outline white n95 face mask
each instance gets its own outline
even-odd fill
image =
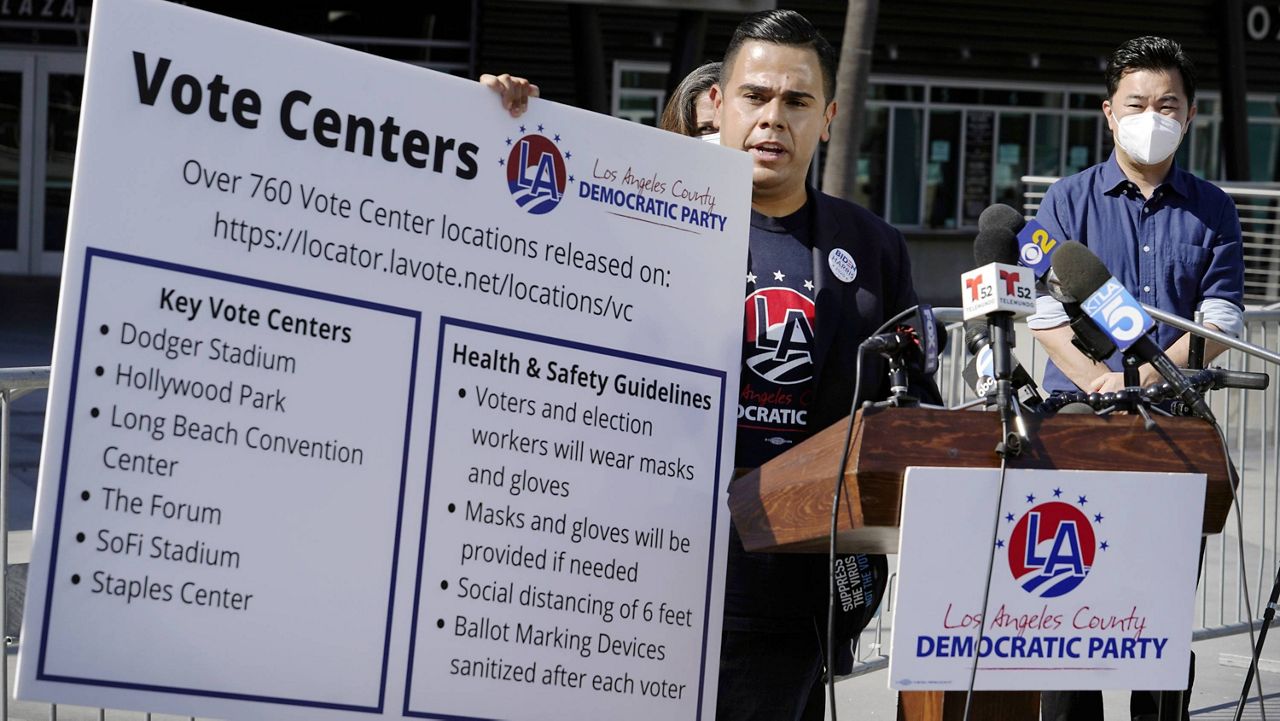
[[[1143,165],[1157,165],[1172,156],[1179,146],[1182,136],[1182,125],[1176,120],[1153,111],[1149,111],[1115,119],[1117,124],[1117,142],[1133,160]]]
[[[716,144],[720,144],[720,133],[718,132],[698,136],[700,140],[710,143]]]

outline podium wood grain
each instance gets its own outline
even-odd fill
[[[918,691],[900,693],[897,715],[898,721],[963,721],[966,692],[952,691]],[[974,720],[995,721],[1038,721],[1040,694],[1036,692],[974,692],[970,718]]]

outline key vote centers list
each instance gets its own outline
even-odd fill
[[[414,312],[103,251],[88,251],[70,396],[64,421],[66,448],[45,612],[51,618],[39,661],[43,676],[130,687],[373,710],[382,705],[393,590],[420,320]],[[295,659],[341,654],[351,663],[299,665]],[[109,658],[80,652],[87,646],[117,649]],[[354,517],[374,533],[344,534]],[[209,687],[210,666],[219,668],[217,687]],[[341,634],[315,632],[341,626]]]

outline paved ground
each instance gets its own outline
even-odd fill
[[[49,281],[0,277],[0,368],[48,365],[51,354],[57,287]],[[1191,703],[1192,715],[1198,719],[1232,719],[1250,649],[1247,633],[1195,643],[1198,660],[1196,685]],[[45,396],[42,391],[17,400],[12,410],[11,481],[8,512],[9,528],[20,533],[31,528]],[[837,710],[839,718],[891,721],[896,718],[896,694],[887,688],[887,672],[883,670],[837,683]],[[1272,718],[1280,719],[1280,631],[1265,652],[1261,679]],[[52,715],[48,705],[11,701],[9,719],[99,719],[98,710],[59,706]],[[1263,498],[1260,514],[1246,513],[1246,537],[1254,537],[1256,525],[1280,515],[1280,501]],[[1104,695],[1108,719],[1127,718],[1127,692],[1108,692]],[[12,602],[21,599],[25,568],[20,567],[10,574],[9,595]],[[1219,602],[1214,581],[1215,595],[1203,602],[1212,616],[1221,604],[1234,605],[1234,594],[1226,593]],[[1272,562],[1268,556],[1251,569],[1250,585],[1267,587],[1272,578],[1257,579],[1263,561]],[[144,715],[113,711],[106,713],[106,719],[143,719]],[[1256,700],[1249,705],[1244,718],[1261,719]],[[1228,555],[1219,563],[1234,564],[1234,541],[1227,542]],[[10,680],[17,659],[11,652],[8,659]],[[10,617],[8,632],[11,636],[16,628],[16,617]],[[1251,544],[1247,555],[1256,558],[1256,546]],[[1213,560],[1217,547],[1211,543],[1209,556]],[[20,544],[26,536],[19,535],[14,538]],[[1275,504],[1276,514],[1266,513]],[[1227,574],[1228,581],[1234,583],[1234,575]],[[155,720],[174,718],[156,715]],[[1257,492],[1246,488],[1246,495]]]

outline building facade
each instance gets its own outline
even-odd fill
[[[1023,175],[1062,176],[1091,165],[1111,153],[1111,137],[1100,111],[1104,58],[1121,41],[1142,34],[1165,35],[1182,43],[1199,67],[1198,115],[1177,157],[1180,164],[1209,179],[1224,180],[1230,169],[1223,151],[1240,100],[1231,83],[1245,90],[1244,136],[1249,182],[1280,182],[1280,5],[1252,0],[1173,0],[1118,3],[1093,0],[1059,3],[1000,0],[880,0],[855,199],[907,233],[923,286],[967,267],[978,214],[994,201],[1021,207]],[[769,0],[701,0],[701,7],[661,0],[616,0],[594,4],[533,0],[480,0],[422,3],[417,8],[398,3],[218,2],[193,0],[189,5],[470,78],[484,72],[514,72],[536,80],[547,98],[654,125],[674,81],[700,62],[718,58],[742,12],[775,4]],[[0,274],[55,275],[59,272],[73,160],[90,4],[68,0],[0,0]],[[795,8],[811,18],[835,44],[842,38],[845,4],[808,0],[776,4]],[[940,303],[953,295],[942,287],[925,294]]]

